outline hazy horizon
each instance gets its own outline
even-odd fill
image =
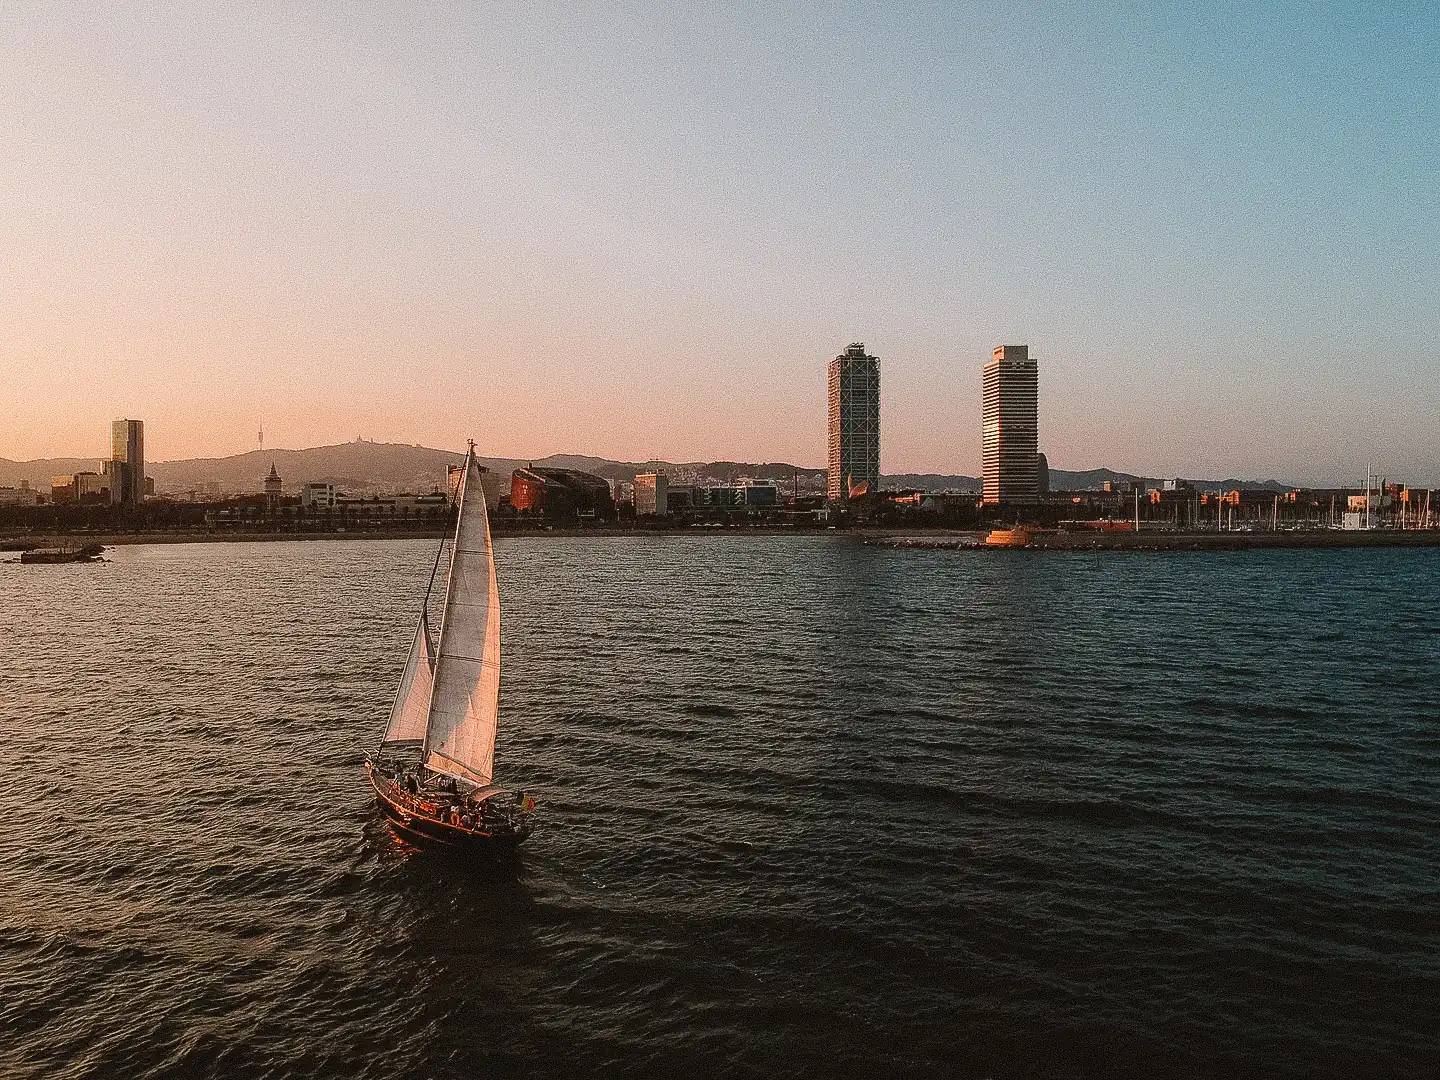
[[[1428,7],[1186,13],[1113,3],[1054,12],[928,6],[505,8],[146,7],[29,4],[0,9],[0,123],[9,151],[0,170],[0,373],[9,392],[0,457],[104,456],[114,416],[144,418],[150,460],[231,456],[265,444],[330,445],[356,438],[444,447],[474,436],[488,456],[522,458],[549,445],[616,460],[825,461],[825,363],[858,340],[882,363],[882,472],[978,474],[980,369],[995,343],[1028,342],[1041,367],[1041,446],[1054,467],[1330,484],[1364,476],[1366,464],[1416,485],[1440,486],[1439,228],[1432,195],[1440,159],[1440,30]]]
[[[643,458],[611,458],[579,451],[555,451],[543,454],[489,454],[477,445],[477,455],[483,459],[503,459],[521,461],[542,462],[558,458],[594,458],[616,464],[644,464],[655,462],[679,466],[725,462],[761,465],[791,465],[808,471],[823,472],[827,465],[803,460],[775,459],[757,460],[715,455],[692,458],[667,457]],[[299,454],[311,451],[333,449],[355,443],[409,448],[461,456],[465,450],[413,443],[392,442],[361,437],[339,443],[318,444],[311,446],[277,446],[253,447],[228,455],[197,455],[193,457],[159,459],[147,458],[147,465],[170,465],[200,460],[224,460],[253,453],[263,459],[268,454]],[[1088,473],[1108,470],[1117,474],[1138,476],[1153,480],[1173,478],[1143,473],[1110,463],[1090,464],[1058,463],[1051,461],[1049,465],[1052,472]],[[1251,475],[1247,473],[1207,476],[1191,471],[1174,474],[1174,478],[1197,480],[1215,480],[1236,479],[1263,482],[1287,482],[1287,477]],[[0,458],[17,466],[35,461],[86,460],[92,457],[102,461],[105,456],[67,453],[31,459]],[[881,475],[956,475],[979,479],[980,472],[928,470],[883,470]],[[1314,485],[1320,487],[1359,487],[1364,479],[1352,483],[1340,477],[1333,482]]]

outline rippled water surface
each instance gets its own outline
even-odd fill
[[[389,705],[434,551],[427,541],[121,547],[104,566],[0,567],[0,1075],[24,1077],[667,1075],[1336,1075],[1434,1068],[1440,1041],[1440,552],[1425,550],[1083,555],[880,550],[844,538],[715,537],[501,539],[498,554],[506,636],[498,777],[539,795],[540,827],[514,860],[465,865],[403,848],[376,815],[359,764]]]

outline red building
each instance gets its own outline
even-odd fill
[[[510,499],[514,511],[540,517],[548,521],[571,522],[581,519],[612,520],[615,515],[615,508],[609,485],[602,477],[576,470],[532,467],[513,471]]]

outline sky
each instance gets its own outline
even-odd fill
[[[1088,4],[69,4],[6,2],[0,20],[0,457],[104,455],[111,418],[142,417],[151,460],[242,453],[258,445],[299,447],[366,438],[454,448],[470,437],[489,456],[825,462],[825,363],[854,340],[882,359],[882,472],[979,472],[981,367],[996,343],[1027,343],[1040,362],[1040,442],[1053,467],[1360,484],[1369,462],[1393,478],[1440,486],[1440,22],[1432,5]]]

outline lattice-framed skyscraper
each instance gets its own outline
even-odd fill
[[[983,502],[989,504],[1032,505],[1038,503],[1038,365],[1030,356],[1026,345],[1002,345],[994,348],[991,361],[983,368],[983,415],[982,426]]]
[[[830,501],[840,501],[878,489],[880,461],[879,362],[877,357],[866,355],[864,343],[853,343],[829,364],[829,415],[828,438],[829,462],[827,494]]]

